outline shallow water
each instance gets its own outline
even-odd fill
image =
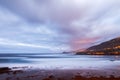
[[[34,54],[36,53],[30,54],[22,54],[18,53],[20,54],[0,54],[0,67],[16,67],[29,66],[36,67],[42,69],[105,69],[103,70],[108,69],[116,70],[119,69],[120,71],[120,56],[110,56],[104,55],[106,56],[90,55],[81,55],[65,54],[46,53],[38,54]]]

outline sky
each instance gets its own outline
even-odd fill
[[[71,51],[85,49],[91,46],[99,44],[103,42],[120,36],[120,1],[118,0],[0,0],[0,53],[49,53],[67,51]]]

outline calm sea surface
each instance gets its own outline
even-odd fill
[[[110,56],[104,55],[106,56],[89,55],[80,55],[66,54],[62,54],[48,53],[34,54],[36,53],[30,54],[22,54],[18,53],[20,54],[0,54],[0,67],[15,67],[30,66],[37,67],[43,69],[120,69],[120,56]]]

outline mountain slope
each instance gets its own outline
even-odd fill
[[[113,39],[102,43],[98,45],[93,46],[89,48],[82,52],[77,52],[77,54],[93,54],[97,55],[95,54],[102,55],[113,55],[120,54],[120,37]]]

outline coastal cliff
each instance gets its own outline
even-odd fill
[[[76,52],[76,54],[80,55],[81,54],[94,55],[120,55],[120,37],[114,39],[101,43],[101,44],[90,47],[87,49],[83,51]]]

